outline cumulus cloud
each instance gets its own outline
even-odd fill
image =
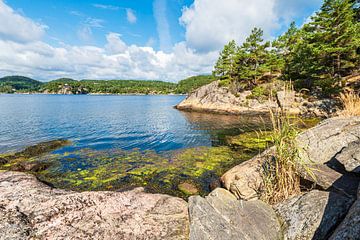
[[[0,38],[20,42],[28,42],[38,40],[43,36],[47,27],[44,25],[33,21],[27,18],[16,12],[11,8],[5,4],[4,0],[0,0]]]
[[[250,32],[254,26],[264,28],[265,36],[269,37],[271,30],[278,27],[277,17],[274,12],[275,0],[254,0],[250,1],[246,0],[195,0],[191,6],[183,9],[183,14],[179,21],[186,27],[186,40],[190,47],[194,48],[200,51],[207,51],[216,50],[220,48],[227,42],[232,39],[238,42],[242,42]]]
[[[133,24],[137,22],[137,18],[134,11],[131,9],[127,8],[126,10],[127,20],[128,22]]]
[[[156,19],[161,50],[155,50],[152,46],[156,40],[150,38],[146,46],[130,45],[123,40],[121,34],[112,32],[107,34],[105,46],[75,46],[63,44],[59,47],[55,47],[41,40],[45,33],[46,27],[17,13],[1,0],[0,1],[0,75],[11,75],[15,74],[24,75],[44,80],[66,77],[81,79],[155,79],[170,81],[176,81],[192,75],[211,73],[213,65],[218,56],[218,52],[228,40],[235,39],[240,43],[248,34],[253,26],[262,27],[265,31],[266,36],[270,37],[272,31],[280,26],[285,19],[280,19],[280,12],[288,12],[289,16],[295,16],[291,9],[299,7],[295,0],[288,0],[295,4],[282,5],[278,2],[286,0],[254,0],[250,2],[245,0],[195,0],[191,6],[183,9],[183,13],[180,19],[186,30],[186,40],[172,45],[169,26],[166,14],[166,0],[154,0],[154,15]],[[91,40],[92,28],[102,28],[104,22],[99,19],[85,18],[78,33],[87,41]]]

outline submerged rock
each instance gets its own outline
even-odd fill
[[[198,196],[193,196],[189,198],[190,230],[190,240],[226,239],[229,240],[235,239],[250,240],[256,240],[260,239],[265,240],[282,239],[281,227],[274,211],[270,206],[259,200],[249,201],[238,201],[231,193],[226,190],[218,187],[205,198]]]
[[[191,183],[185,182],[180,184],[179,183],[178,187],[180,191],[187,195],[193,195],[199,192],[199,191],[195,185]]]
[[[68,140],[58,139],[59,140],[55,140],[44,142],[42,142],[32,146],[30,146],[21,151],[14,154],[10,154],[0,157],[0,165],[3,165],[9,163],[10,161],[17,160],[16,164],[19,162],[26,161],[30,158],[42,155],[46,153],[48,153],[64,146],[70,145],[72,143]],[[25,167],[26,171],[28,167]]]
[[[69,191],[53,189],[41,183],[33,176],[28,174],[15,172],[0,172],[0,239],[62,239],[66,238],[77,239],[188,239],[188,220],[187,205],[184,200],[166,195],[145,193],[141,187],[128,192],[86,192],[80,193]]]
[[[315,190],[289,199],[274,206],[278,215],[280,216],[284,223],[285,231],[285,239],[291,240],[304,239],[322,240],[327,239],[336,226],[339,224],[346,214],[352,203],[352,200],[336,193]]]

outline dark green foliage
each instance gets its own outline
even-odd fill
[[[11,93],[15,91],[24,91],[31,92],[39,90],[39,89],[42,84],[42,82],[29,78],[21,76],[9,76],[1,78],[0,79],[0,92],[9,93]]]
[[[235,57],[237,50],[237,46],[234,40],[233,40],[228,43],[228,44],[224,46],[224,48],[220,54],[220,56],[218,60],[215,65],[213,73],[214,76],[221,80],[232,80],[234,76],[235,75],[236,75],[235,71],[236,71],[235,61]]]
[[[202,75],[198,76],[194,76],[180,81],[177,86],[176,89],[176,93],[182,94],[189,93],[202,86],[210,83],[214,81],[215,79],[216,78],[211,75]]]
[[[236,86],[236,90],[247,88],[252,89],[265,80],[281,74],[283,80],[291,80],[295,82],[297,87],[301,89],[305,88],[311,91],[315,90],[324,96],[328,96],[339,92],[343,86],[343,77],[359,72],[360,66],[360,4],[358,0],[325,0],[320,10],[312,17],[310,22],[298,30],[294,22],[290,26],[288,31],[271,43],[263,42],[263,31],[255,27],[250,35],[239,48],[233,40],[225,46],[214,68],[214,74],[223,84],[231,87]]]
[[[61,79],[53,81],[47,83],[43,85],[43,90],[47,90],[51,92],[57,92],[61,89],[66,85],[70,87],[73,93],[80,89],[86,93],[95,93],[118,94],[166,94],[174,92],[176,85],[175,83],[164,82],[160,81],[152,81],[130,80],[111,80],[107,81],[103,80],[85,80],[77,81],[70,79]]]
[[[360,29],[359,23],[356,19],[356,11],[354,8],[354,2],[350,0],[326,0],[320,10],[312,19],[309,23],[304,25],[304,27],[295,33],[296,39],[292,44],[290,55],[287,62],[286,73],[288,78],[299,81],[303,83],[301,87],[312,89],[319,86],[323,91],[323,95],[329,95],[340,90],[342,77],[349,75],[359,69],[359,65]]]
[[[57,93],[65,87],[69,88],[72,93],[77,94],[97,93],[102,94],[174,94],[172,93],[183,94],[189,93],[202,86],[210,83],[216,79],[210,75],[201,75],[188,78],[181,81],[178,84],[174,83],[159,81],[133,80],[83,80],[79,81],[68,78],[62,78],[43,83],[32,79],[20,76],[15,76],[0,78],[0,93],[29,92],[42,92]]]

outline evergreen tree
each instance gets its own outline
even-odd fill
[[[264,43],[263,36],[263,31],[258,28],[254,28],[250,35],[239,49],[236,55],[237,69],[237,74],[239,81],[244,81],[248,82],[248,85],[256,85],[258,80],[263,74],[269,70],[266,65],[266,59],[268,55],[267,49],[269,46],[268,42]]]
[[[213,75],[221,80],[227,80],[231,81],[233,79],[235,68],[235,58],[234,58],[236,51],[237,47],[236,42],[233,40],[224,46],[224,48],[220,54],[219,58],[216,63],[214,68]]]

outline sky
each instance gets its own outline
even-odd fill
[[[214,64],[223,45],[233,39],[240,45],[255,26],[263,29],[265,39],[270,40],[283,33],[291,22],[295,21],[299,27],[321,6],[323,0],[155,0],[31,0],[0,0],[0,76],[13,75],[22,75],[44,81],[65,77],[77,79],[127,79],[160,80],[175,82],[190,76],[211,73]]]

